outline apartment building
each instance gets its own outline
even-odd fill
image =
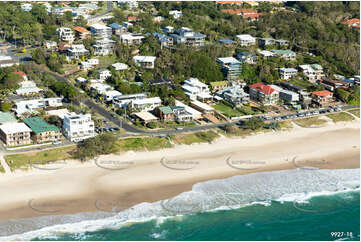
[[[76,27],[74,27],[75,34],[75,38],[76,37],[83,40],[89,38],[90,38],[91,32],[88,30],[82,27],[78,26]]]
[[[272,88],[279,92],[279,98],[283,100],[285,102],[291,104],[297,104],[300,100],[299,94],[295,92],[289,90],[283,89],[283,88],[276,85],[270,85]]]
[[[31,129],[31,137],[35,143],[39,144],[37,143],[51,142],[59,140],[61,137],[61,133],[59,129],[59,128],[54,125],[49,124],[39,117],[29,117],[31,118],[27,118],[23,119],[24,123]]]
[[[0,125],[0,138],[6,146],[15,146],[31,144],[32,143],[31,138],[31,130],[28,126],[23,123],[16,123],[11,122]]]
[[[177,29],[175,30],[173,34],[170,35],[173,39],[174,44],[184,44],[188,46],[196,47],[200,47],[204,46],[204,43],[206,35],[196,32],[195,33],[192,29],[185,27],[181,27],[183,28]]]
[[[91,114],[81,114],[72,113],[64,115],[63,124],[62,130],[64,135],[69,139],[74,142],[78,142],[88,138],[90,138],[95,136],[94,127],[94,122],[91,118]]]
[[[226,57],[224,58],[217,58],[217,62],[221,65],[223,74],[224,74],[225,79],[230,80],[228,81],[240,79],[239,78],[239,77],[242,71],[241,64],[242,63],[233,57]]]
[[[114,51],[116,43],[116,41],[109,39],[103,39],[101,40],[96,40],[95,44],[93,45],[94,49],[94,55],[98,55],[102,56],[112,54]]]

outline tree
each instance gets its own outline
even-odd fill
[[[44,49],[40,48],[37,48],[31,52],[33,53],[31,54],[34,61],[39,64],[45,64],[46,62],[46,55]]]
[[[11,103],[6,102],[2,102],[0,105],[0,108],[2,112],[8,112],[10,111],[12,107]]]
[[[73,15],[71,11],[66,11],[64,14],[65,20],[68,22],[72,22],[73,20]]]

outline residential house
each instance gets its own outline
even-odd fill
[[[131,108],[136,110],[143,111],[150,111],[157,107],[161,105],[161,99],[158,97],[151,97],[151,98],[133,99],[129,104]]]
[[[265,14],[261,13],[258,13],[258,11],[254,9],[250,8],[243,8],[239,10],[239,15],[244,19],[246,19],[250,21],[254,21],[259,19],[259,18]]]
[[[296,58],[296,53],[291,50],[277,50],[274,49],[270,51],[274,53],[278,56],[286,60],[295,60]]]
[[[46,41],[45,43],[45,47],[48,49],[55,49],[57,46],[57,42],[53,41]]]
[[[246,34],[241,34],[243,35],[238,35],[236,36],[239,40],[241,46],[248,46],[255,45],[256,43],[256,38],[251,36],[252,35]]]
[[[31,130],[31,137],[36,144],[47,142],[51,142],[59,140],[61,137],[61,133],[58,127],[54,125],[49,124],[39,117],[31,117],[29,118],[24,118],[23,121]]]
[[[115,23],[113,23],[109,25],[110,28],[111,26],[113,34],[118,35],[120,35],[127,32],[128,28],[123,25],[122,25]]]
[[[23,81],[21,82],[20,83],[20,88],[19,88],[14,92],[18,95],[29,95],[38,93],[43,90],[37,87],[35,82],[33,81]]]
[[[189,28],[183,27],[182,28],[175,30],[173,34],[169,35],[173,38],[174,44],[184,44],[187,46],[197,47],[201,47],[204,46],[204,43],[206,35],[196,32]]]
[[[237,53],[237,58],[241,63],[256,64],[258,60],[258,56],[255,54],[254,54],[247,52],[241,52]]]
[[[159,78],[161,79],[152,80],[148,81],[148,85],[153,86],[159,86],[164,85],[173,86],[173,83],[171,79],[165,78]]]
[[[169,10],[169,15],[173,16],[174,19],[178,19],[182,17],[183,15],[182,11],[176,10],[171,10],[170,12]]]
[[[191,107],[177,100],[175,100],[175,105],[178,107],[183,107],[186,112],[190,114],[193,120],[197,120],[202,119],[202,113]]]
[[[15,101],[15,106],[14,104],[13,111],[19,116],[20,116],[25,113],[36,113],[36,109],[39,109],[49,107],[59,107],[63,105],[62,102],[62,98],[56,97],[52,97],[54,98],[39,98],[28,100],[23,100]]]
[[[76,27],[74,27],[75,35],[78,38],[83,40],[89,38],[91,34],[89,33],[92,33],[88,30],[82,27],[78,26]]]
[[[173,112],[172,108],[168,106],[160,106],[156,108],[155,108],[154,112],[156,116],[160,118],[160,120],[164,122],[173,121],[175,118],[175,114]]]
[[[236,106],[249,103],[250,98],[248,93],[245,92],[243,88],[235,87],[228,87],[224,89],[217,92],[216,95],[220,97],[226,101]]]
[[[0,68],[8,67],[16,65],[19,65],[19,62],[14,60],[11,56],[0,56]]]
[[[347,82],[339,80],[333,80],[329,78],[323,77],[321,79],[317,81],[317,84],[324,86],[326,89],[332,92],[336,89],[338,88],[347,89],[350,87],[350,82]]]
[[[128,30],[130,28],[134,26],[133,23],[127,22],[123,22],[122,25],[124,27]]]
[[[11,123],[7,123],[0,125],[0,138],[6,146],[17,146],[31,144],[31,137],[30,132],[31,134],[31,129],[23,123],[17,123],[9,122]]]
[[[258,41],[258,45],[263,48],[270,45],[275,45],[276,42],[275,39],[271,38],[259,38]]]
[[[353,19],[345,20],[340,23],[340,24],[347,25],[352,28],[359,29],[360,29],[360,19],[354,18]]]
[[[97,83],[91,83],[89,87],[90,87],[91,92],[96,93],[99,97],[103,97],[106,93],[108,91],[113,90],[113,87],[109,85],[104,83],[99,83],[99,82]]]
[[[218,81],[214,82],[210,82],[210,86],[211,86],[212,93],[215,93],[226,88],[228,86],[228,82],[226,81]]]
[[[171,108],[174,114],[174,117],[175,121],[180,122],[188,122],[193,120],[193,114],[187,111],[185,107],[181,106],[171,106]],[[196,111],[195,109],[194,111]]]
[[[0,125],[8,123],[16,123],[17,121],[12,114],[8,112],[4,112],[0,111]]]
[[[83,44],[79,44],[75,45],[71,45],[71,47],[67,49],[66,56],[67,60],[69,61],[75,59],[79,59],[85,56],[89,55],[90,51],[85,48]]]
[[[91,114],[83,114],[69,113],[64,116],[62,130],[64,135],[73,142],[78,142],[88,138],[91,138],[95,136],[94,127],[94,122],[91,118]]]
[[[94,50],[94,55],[100,55],[102,56],[112,54],[114,51],[116,43],[116,41],[109,39],[98,39],[97,41],[96,39],[94,46],[93,44]]]
[[[281,79],[287,80],[292,78],[296,76],[298,71],[296,70],[298,69],[292,68],[279,68],[279,71]]]
[[[279,92],[279,98],[285,102],[286,103],[292,104],[295,105],[300,101],[300,98],[298,93],[289,90],[283,89],[283,88],[276,85],[271,85],[272,88]]]
[[[315,82],[316,80],[320,80],[324,75],[322,66],[318,64],[306,64],[304,65],[299,65],[299,69],[303,72],[310,82]]]
[[[87,82],[87,79],[86,79],[82,77],[78,77],[77,79],[76,77],[76,82],[80,83],[84,83]]]
[[[66,53],[66,52],[71,46],[71,44],[69,43],[63,42],[59,42],[58,45],[57,51],[60,53]]]
[[[168,34],[175,32],[174,31],[174,27],[170,26],[167,26],[162,29],[163,31],[164,32]]]
[[[153,22],[155,23],[159,23],[163,21],[164,21],[164,17],[159,15],[155,15],[157,16],[153,16]]]
[[[145,37],[144,36],[139,34],[125,33],[120,35],[120,40],[122,44],[133,45],[133,44],[137,45],[140,44]]]
[[[153,69],[154,67],[154,63],[156,59],[156,57],[152,56],[135,56],[134,55],[133,60],[137,66],[141,67],[145,69]]]
[[[321,106],[321,107],[325,106],[331,102],[333,101],[333,93],[329,91],[325,90],[321,91],[317,91],[311,92],[312,98],[312,102],[317,106]]]
[[[257,101],[263,104],[264,105],[272,105],[277,103],[279,99],[279,92],[272,88],[271,86],[263,84],[264,83],[256,83],[254,84],[249,86],[249,92],[251,101],[252,100]]]
[[[215,112],[214,108],[207,104],[199,101],[197,100],[192,100],[190,106],[204,114],[213,114]]]
[[[97,38],[104,39],[106,38],[110,39],[112,35],[112,28],[101,24],[95,23],[90,26],[90,30],[93,35]]]
[[[118,96],[113,98],[113,100],[112,100],[115,107],[120,108],[127,108],[128,104],[133,100],[138,100],[147,98],[147,94],[145,93],[137,93],[135,94],[131,94]]]
[[[128,16],[127,18],[128,22],[135,23],[137,20],[137,16]]]
[[[99,64],[99,59],[93,58],[91,59],[89,59],[85,61],[81,61],[80,63],[81,67],[81,69],[88,69],[92,68],[97,65]]]
[[[262,57],[266,59],[271,58],[276,56],[276,54],[270,51],[266,50],[261,50],[259,49],[257,50],[258,52]]]
[[[113,66],[115,70],[118,71],[123,71],[128,69],[129,67],[127,64],[123,63],[114,63],[113,65],[112,63],[112,68]]]
[[[117,0],[118,5],[123,5],[127,4],[130,9],[134,9],[138,8],[138,4],[137,0]]]
[[[135,119],[140,121],[143,125],[145,125],[150,122],[154,122],[158,120],[158,118],[149,112],[147,111],[143,111],[141,112],[137,112],[132,114],[132,115]]]
[[[111,73],[110,70],[104,69],[99,69],[98,71],[97,69],[98,78],[102,80],[106,80],[107,78],[111,77]]]
[[[21,3],[20,7],[22,7],[20,8],[26,12],[30,12],[32,9],[32,3]]]
[[[218,42],[222,44],[227,47],[230,47],[234,45],[235,43],[235,41],[225,38],[221,38],[223,39],[218,39]]]
[[[121,96],[122,96],[122,93],[116,90],[108,90],[110,91],[105,91],[104,96],[104,100],[108,102],[112,102],[114,98]]]
[[[306,108],[311,104],[312,100],[311,95],[307,90],[306,88],[284,81],[285,82],[281,82],[280,84],[284,89],[289,90],[298,94],[299,94],[300,101],[303,107]]]
[[[287,46],[285,47],[289,46],[289,41],[281,39],[277,39],[279,40],[275,40],[275,41],[279,48],[280,47]]]
[[[57,28],[57,30],[56,30],[60,40],[63,41],[71,43],[75,40],[74,39],[73,31],[69,28],[63,27],[59,27],[61,28]]]
[[[188,78],[190,79],[186,80],[182,86],[182,88],[187,96],[192,100],[198,100],[196,99],[203,100],[208,100],[212,98],[211,94],[210,96],[210,91],[208,85],[207,85],[204,83],[203,83],[196,78]]]

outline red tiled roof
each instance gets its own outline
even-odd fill
[[[246,19],[250,18],[251,19],[257,19],[265,14],[263,13],[258,13],[256,14],[244,14],[243,13],[242,18]]]
[[[315,91],[310,94],[312,94],[318,96],[325,96],[332,95],[332,93],[326,90],[321,90],[323,91]]]
[[[14,72],[14,74],[17,74],[24,77],[27,76],[24,72],[20,71],[16,71],[18,72]]]
[[[85,33],[89,33],[90,31],[82,27],[78,26],[73,28],[75,29],[74,30],[78,32]]]
[[[249,88],[258,90],[259,91],[263,93],[268,95],[273,93],[276,90],[271,87],[272,86],[266,85],[264,84],[260,82],[261,83],[256,83],[250,86],[249,87]]]
[[[128,20],[137,20],[137,17],[135,16],[128,16]]]
[[[354,18],[353,19],[345,20],[340,23],[343,24],[347,25],[351,27],[353,25],[359,25],[360,23],[360,19]]]
[[[242,8],[244,9],[240,9],[240,12],[243,14],[257,14],[258,13],[257,10],[250,8]]]

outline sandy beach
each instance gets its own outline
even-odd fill
[[[31,217],[58,214],[66,214],[90,211],[109,210],[113,207],[124,209],[142,202],[152,202],[172,197],[180,193],[191,189],[192,185],[198,182],[254,172],[268,171],[286,169],[294,169],[302,167],[314,167],[334,169],[360,168],[360,122],[356,121],[328,125],[320,128],[306,128],[296,127],[290,131],[270,132],[242,138],[229,138],[223,137],[211,144],[178,145],[173,148],[150,152],[129,152],[119,155],[113,155],[103,156],[98,159],[89,161],[83,164],[75,161],[60,162],[50,166],[45,169],[33,167],[29,172],[20,171],[10,174],[0,175],[0,192],[3,196],[0,200],[0,220]]]

